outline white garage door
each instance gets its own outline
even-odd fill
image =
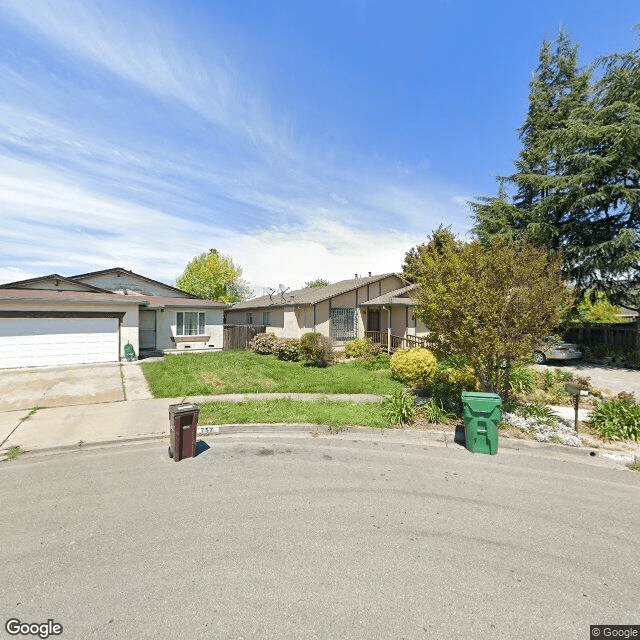
[[[0,368],[6,368],[104,362],[119,360],[118,347],[118,318],[0,318]]]

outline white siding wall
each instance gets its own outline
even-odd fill
[[[165,307],[164,311],[158,310],[156,318],[156,344],[158,349],[184,349],[189,344],[189,350],[203,349],[211,351],[223,349],[223,309],[204,309],[195,307]],[[174,343],[170,338],[177,335],[177,312],[201,312],[205,311],[205,334],[211,337],[208,342],[186,342]]]
[[[132,295],[150,295],[168,297],[187,297],[169,288],[165,288],[160,284],[156,285],[135,277],[131,274],[124,273],[119,277],[114,274],[106,274],[87,277],[80,281],[114,292],[123,293],[125,289]]]

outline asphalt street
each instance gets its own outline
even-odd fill
[[[472,454],[458,445],[424,446],[362,438],[269,433],[211,437],[196,458],[176,463],[167,458],[165,441],[26,457],[0,465],[3,530],[1,540],[0,609],[6,617],[30,623],[52,619],[63,626],[62,638],[236,638],[354,638],[539,638],[588,639],[590,624],[640,623],[640,555],[640,474],[617,468],[504,451],[495,456]]]

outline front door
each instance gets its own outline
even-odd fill
[[[380,332],[380,310],[370,310],[368,313],[367,327],[367,331],[371,331]]]
[[[151,350],[156,348],[156,310],[140,310],[139,315],[139,350]]]

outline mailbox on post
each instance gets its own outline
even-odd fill
[[[578,423],[579,401],[581,395],[588,395],[588,385],[580,384],[572,382],[567,382],[565,385],[565,389],[569,395],[574,396],[574,403],[575,415],[574,428],[577,435],[578,432]]]
[[[190,403],[183,404],[173,404],[169,406],[170,439],[169,450],[169,455],[176,462],[189,457],[195,457],[196,453],[196,438],[199,412],[199,408],[196,404]]]

